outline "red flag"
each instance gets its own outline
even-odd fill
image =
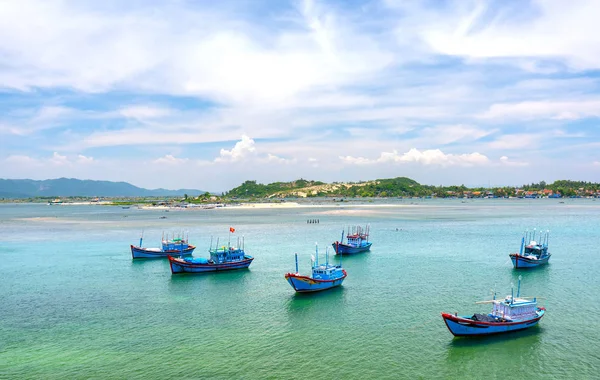
[[[235,232],[235,229],[232,227],[230,227],[230,232],[233,233]]]

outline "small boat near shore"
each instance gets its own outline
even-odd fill
[[[175,256],[183,256],[192,254],[196,247],[188,243],[188,238],[184,238],[182,235],[177,237],[168,238],[168,234],[166,240],[163,234],[161,247],[150,247],[148,248],[142,247],[143,240],[143,236],[140,237],[139,246],[130,245],[133,259],[148,258],[165,258],[170,255]]]
[[[535,228],[533,232],[526,231],[523,237],[522,237],[520,253],[511,253],[509,256],[513,264],[514,268],[518,269],[521,268],[531,268],[543,265],[548,264],[551,255],[548,251],[549,230],[544,233],[540,232],[536,241],[536,232]],[[529,241],[529,244],[525,245],[525,241]]]
[[[318,246],[316,249],[316,259],[312,257],[312,276],[308,276],[300,275],[298,269],[298,257],[295,253],[296,273],[287,273],[284,277],[296,292],[304,293],[309,292],[315,292],[329,289],[341,285],[344,280],[347,276],[347,272],[342,268],[341,261],[339,265],[333,265],[328,263],[328,253],[326,250],[326,261],[324,265],[318,263]]]
[[[169,261],[172,274],[189,273],[201,273],[242,269],[248,268],[254,259],[252,256],[246,254],[244,250],[244,243],[238,239],[237,247],[229,245],[219,247],[218,239],[216,248],[212,248],[212,241],[209,250],[210,258],[193,258],[168,256]],[[233,228],[229,229],[233,232]]]
[[[344,231],[342,231],[342,236],[340,241],[335,241],[332,245],[337,255],[346,254],[354,254],[369,251],[372,243],[368,241],[370,225],[368,225],[363,229],[360,225],[352,228],[348,227],[348,231],[346,235],[346,243],[344,243]]]
[[[481,301],[476,303],[493,303],[493,309],[491,313],[487,314],[480,314],[476,313],[471,316],[459,316],[456,314],[442,313],[442,317],[449,331],[455,336],[476,336],[496,334],[520,330],[535,326],[545,314],[545,308],[541,307],[537,307],[537,298],[525,297],[520,297],[520,284],[521,278],[519,278],[519,285],[516,297],[513,297],[513,292],[501,300],[496,300],[495,295],[493,300],[487,301]]]

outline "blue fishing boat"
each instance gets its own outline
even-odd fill
[[[359,226],[353,227],[352,230],[348,226],[348,231],[346,235],[346,243],[344,243],[344,231],[342,231],[342,236],[340,241],[337,241],[332,244],[336,254],[354,254],[369,251],[372,243],[368,241],[369,235],[369,224],[364,229]]]
[[[167,236],[166,240],[163,234],[161,247],[142,247],[143,237],[142,235],[140,238],[139,246],[130,245],[133,259],[146,258],[165,258],[170,255],[177,256],[191,255],[196,247],[188,243],[188,239],[183,237],[183,234],[177,237],[173,236],[170,240]]]
[[[219,246],[218,240],[215,248],[212,248],[212,240],[209,252],[210,257],[208,259],[204,258],[168,257],[172,274],[187,273],[200,273],[232,270],[248,268],[254,259],[253,257],[246,254],[244,250],[244,243],[238,239],[237,247],[231,245],[229,242],[227,246]]]
[[[549,230],[544,233],[540,232],[538,237],[539,241],[536,238],[536,232],[535,228],[533,232],[526,231],[521,242],[521,248],[519,253],[511,253],[509,256],[515,268],[528,268],[537,267],[548,263],[551,255],[548,251]],[[529,241],[529,244],[525,245],[525,241]]]
[[[478,314],[476,313],[471,316],[459,316],[456,314],[442,313],[442,317],[451,333],[455,336],[475,336],[488,335],[508,332],[525,329],[537,325],[545,313],[545,308],[541,307],[537,307],[537,299],[529,297],[520,297],[520,285],[521,277],[519,277],[519,285],[516,297],[513,297],[513,292],[501,300],[496,300],[495,293],[493,300],[477,302],[478,303],[493,303],[493,309],[491,313],[487,314]]]
[[[296,292],[314,292],[329,289],[341,285],[347,275],[346,271],[342,268],[341,261],[339,265],[331,265],[328,261],[328,253],[326,250],[326,261],[324,265],[318,263],[318,246],[316,249],[316,259],[312,258],[312,276],[308,276],[300,275],[298,269],[298,257],[295,253],[296,273],[286,273],[285,278],[292,287],[293,287]]]

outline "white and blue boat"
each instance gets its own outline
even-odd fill
[[[442,313],[442,317],[447,327],[454,336],[479,336],[503,333],[525,329],[535,326],[545,314],[545,308],[541,307],[537,307],[537,299],[529,297],[520,297],[520,282],[521,278],[519,276],[519,286],[516,297],[513,297],[513,292],[501,300],[496,300],[495,294],[493,300],[487,301],[482,301],[477,303],[493,303],[493,309],[491,313],[487,314],[478,314],[476,313],[471,316],[459,316],[456,314]]]
[[[296,273],[286,273],[285,278],[295,291],[300,293],[315,292],[329,289],[341,285],[347,275],[346,271],[343,269],[340,260],[340,265],[333,265],[328,263],[328,251],[326,251],[326,260],[325,264],[319,264],[318,257],[318,246],[316,249],[316,259],[313,257],[311,261],[312,269],[312,275],[308,276],[300,275],[298,269],[298,257],[295,253]]]
[[[245,253],[243,239],[242,242],[238,239],[237,247],[230,244],[226,246],[219,246],[218,239],[216,248],[212,248],[212,240],[209,252],[209,258],[198,258],[176,257],[170,256],[168,257],[172,274],[187,273],[201,273],[242,269],[247,269],[255,258]]]
[[[530,268],[548,264],[551,255],[548,251],[549,230],[544,233],[540,232],[536,239],[536,231],[535,228],[533,232],[526,231],[523,237],[522,237],[520,253],[511,253],[509,256],[513,264],[514,268]],[[525,245],[525,241],[529,241],[529,244]]]
[[[165,258],[169,256],[183,256],[192,254],[196,247],[188,243],[188,238],[185,238],[181,235],[177,237],[173,236],[170,240],[167,236],[166,240],[163,234],[161,247],[150,247],[148,248],[142,247],[143,240],[143,236],[140,237],[139,246],[130,245],[133,259],[146,258]]]
[[[344,243],[344,231],[342,231],[342,236],[340,241],[337,241],[332,244],[336,254],[354,254],[369,251],[372,243],[368,241],[369,237],[369,224],[364,229],[360,226],[353,227],[352,230],[348,226],[348,231],[346,235],[346,243]]]

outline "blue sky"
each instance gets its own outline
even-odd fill
[[[425,184],[510,185],[561,179],[600,181],[600,22],[600,1],[487,1],[455,0],[441,1],[220,1],[24,1],[0,2],[0,178],[26,178],[41,179],[64,177],[125,181],[148,188],[194,188],[223,192],[249,179],[261,182],[285,181],[301,178],[329,181],[351,181],[407,176]]]

